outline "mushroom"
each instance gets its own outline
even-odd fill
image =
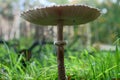
[[[57,41],[54,42],[55,45],[57,45],[57,53],[58,69],[58,79],[61,80],[66,80],[65,74],[64,59],[64,46],[66,43],[67,42],[63,40],[63,25],[68,25],[66,26],[73,25],[77,25],[86,23],[94,20],[98,17],[100,16],[100,11],[98,9],[94,8],[84,5],[57,5],[59,6],[55,5],[57,6],[52,6],[40,8],[33,9],[26,11],[22,13],[21,12],[21,17],[30,22],[35,24],[42,25],[57,25]]]

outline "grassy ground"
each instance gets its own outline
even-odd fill
[[[116,51],[115,52],[107,51],[109,52],[97,51],[93,51],[95,52],[91,55],[85,50],[72,52],[68,50],[65,54],[65,61],[66,75],[69,77],[71,77],[71,80],[111,80],[115,78],[120,78],[120,52],[116,47]],[[5,45],[0,45],[0,80],[57,80],[57,64],[56,55],[53,51],[53,49],[51,52],[52,47],[50,46],[43,47],[46,49],[42,51],[42,52],[38,54],[34,53],[32,58],[30,62],[28,64],[27,68],[23,69],[21,66],[20,59],[21,61],[22,55],[18,60],[17,57],[17,53],[16,53]],[[37,58],[36,56],[37,54]]]

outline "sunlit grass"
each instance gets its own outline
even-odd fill
[[[114,52],[109,51],[107,52],[98,51],[94,52],[91,56],[87,50],[79,51],[72,52],[68,51],[65,53],[65,62],[66,74],[69,78],[70,76],[72,80],[78,80],[82,79],[87,80],[91,79],[94,80],[109,80],[113,78],[120,78],[120,52],[116,46],[116,51]],[[52,51],[50,46],[45,46],[47,47],[45,52],[43,51],[39,54],[41,54],[39,58],[37,58],[34,56],[28,64],[27,68],[23,69],[21,66],[20,59],[21,61],[22,55],[18,60],[17,57],[17,53],[16,53],[10,49],[5,46],[1,45],[3,46],[0,46],[0,80],[2,79],[3,80],[57,80],[57,61],[56,54]],[[32,54],[35,55],[37,54]]]

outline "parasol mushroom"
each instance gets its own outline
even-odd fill
[[[55,6],[51,6],[42,8],[38,8],[26,11],[21,14],[21,17],[30,22],[35,24],[42,25],[57,25],[57,41],[54,42],[57,47],[57,53],[58,69],[58,79],[61,80],[66,80],[65,74],[64,59],[64,46],[66,43],[67,42],[63,40],[63,25],[77,25],[86,23],[94,20],[98,17],[100,16],[100,11],[98,9],[90,7],[83,5],[61,5],[57,6],[57,5]]]

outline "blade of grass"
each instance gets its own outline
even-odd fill
[[[117,67],[116,70],[116,76],[118,79],[119,75],[118,74],[120,70],[119,69],[119,61],[120,61],[119,57],[120,59],[119,54],[118,45],[116,45],[116,49],[115,58]]]

